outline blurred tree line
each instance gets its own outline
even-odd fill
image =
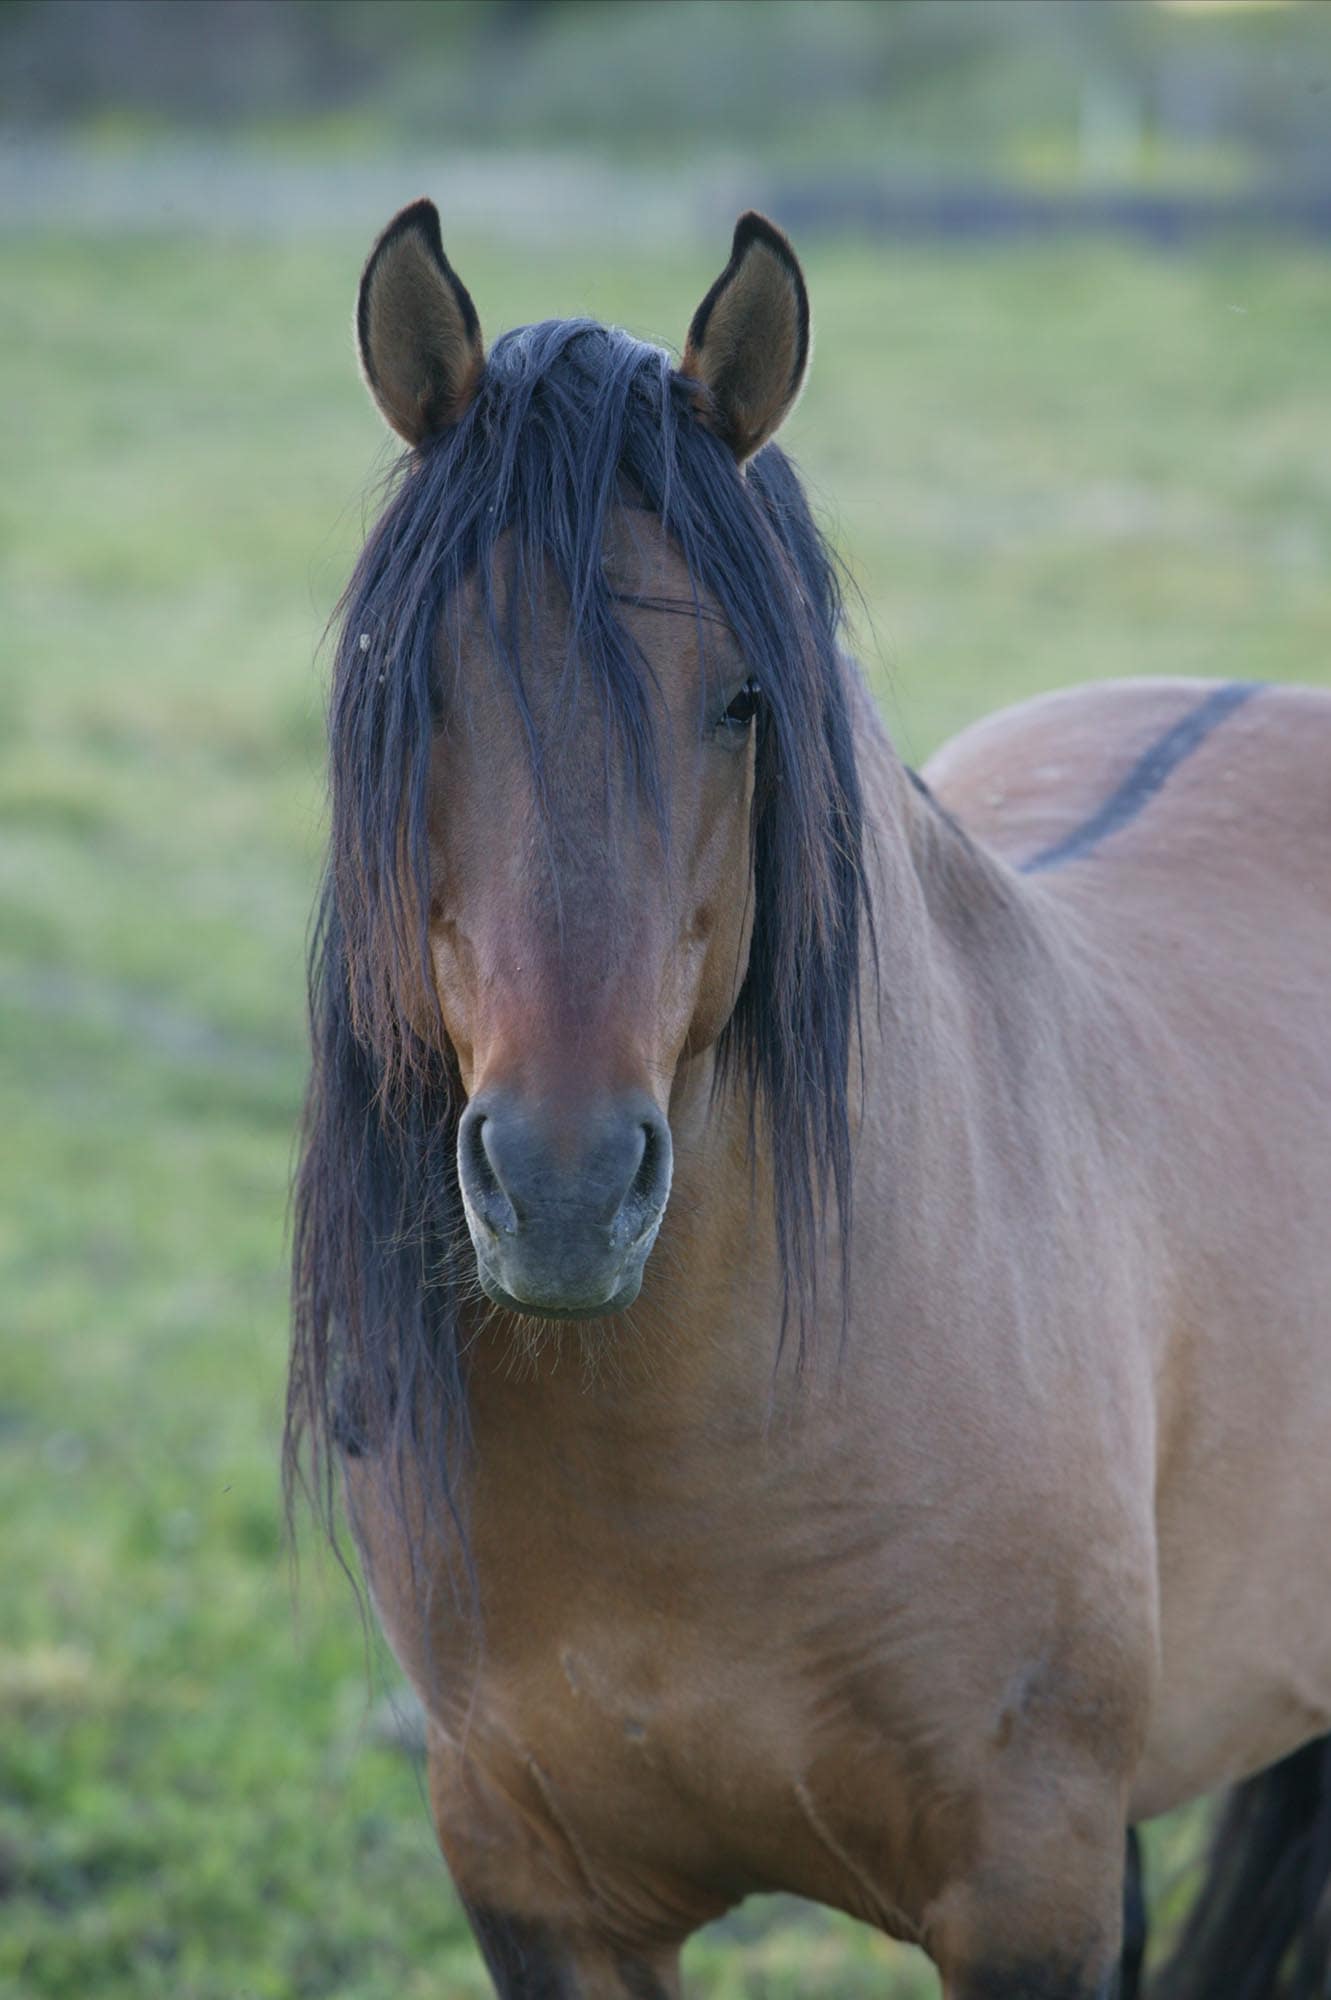
[[[1331,0],[814,0],[225,0],[0,0],[0,117],[7,125],[264,130],[447,148],[552,147],[677,158],[706,148],[919,170],[1000,171],[1035,180],[1331,178]]]

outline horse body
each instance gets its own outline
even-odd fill
[[[1120,1012],[1112,1112],[1128,1137],[1141,1197],[1134,1230],[1146,1254],[1134,1308],[1102,1321],[1101,1340],[1140,1325],[1150,1351],[1160,1662],[1132,1811],[1142,1818],[1261,1768],[1331,1723],[1331,1638],[1326,1625],[1331,1545],[1318,1528],[1331,1494],[1331,1251],[1324,1225],[1331,1067],[1331,872],[1331,824],[1324,773],[1331,748],[1331,701],[1311,689],[1265,688],[1223,722],[1129,823],[1089,857],[1029,881],[1062,935],[1086,946],[1087,977]],[[1095,812],[1150,747],[1206,700],[1197,684],[1123,685],[1054,698],[994,719],[938,753],[931,775],[970,828],[1017,863]]]
[[[855,738],[868,910],[847,1115],[853,1201],[831,1202],[819,1284],[793,1300],[779,1152],[754,1143],[753,1104],[727,1071],[723,1031],[761,944],[762,894],[744,893],[747,825],[773,795],[760,762],[697,758],[696,621],[665,616],[681,604],[720,619],[659,519],[612,509],[606,542],[630,637],[654,664],[670,764],[670,826],[574,816],[549,852],[530,731],[558,735],[566,796],[596,799],[607,749],[596,688],[566,677],[510,702],[484,684],[485,621],[464,615],[450,657],[475,700],[436,740],[428,772],[431,977],[460,1077],[459,1175],[485,1291],[456,1309],[465,1380],[466,1483],[440,1505],[433,1452],[399,1416],[405,1376],[343,1462],[351,1514],[379,1617],[429,1713],[431,1795],[442,1846],[502,1995],[647,1996],[675,1993],[681,1941],[752,1890],[795,1890],[926,1945],[953,2000],[1089,2000],[1109,1990],[1119,1955],[1125,1826],[1267,1765],[1330,1726],[1331,1238],[1325,1228],[1331,1104],[1331,823],[1325,809],[1331,699],[1299,691],[1130,683],[1028,705],[966,733],[914,782],[896,757],[849,662],[835,668]],[[712,418],[741,458],[756,450],[804,363],[709,369],[708,345],[744,324],[744,246],[696,316],[685,363],[731,414]],[[553,577],[532,620],[554,624],[525,656],[565,657],[577,592]],[[570,1160],[596,1190],[598,1235],[572,1271],[538,1230],[591,1243]],[[612,1293],[618,1316],[565,1327],[550,1315]],[[371,260],[361,337],[389,284]],[[423,400],[458,416],[448,382]],[[480,379],[464,340],[456,377]]]
[[[715,1112],[707,1056],[679,1074],[671,1104],[677,1187],[624,1352],[569,1354],[553,1341],[523,1365],[492,1340],[470,1377],[475,1476],[468,1516],[487,1638],[477,1654],[440,1575],[424,1630],[416,1581],[360,1517],[379,1607],[436,1723],[434,1791],[446,1850],[471,1899],[561,1928],[597,1920],[641,1949],[657,1948],[756,1888],[797,1890],[942,1950],[949,1891],[1005,1791],[995,1856],[1030,1864],[1029,1781],[1067,1763],[1053,1839],[1081,1788],[1143,1818],[1265,1766],[1331,1724],[1327,1517],[1331,1242],[1310,1225],[1326,1188],[1331,1045],[1319,1031],[1331,968],[1323,762],[1331,753],[1331,700],[1269,689],[1093,865],[1023,882],[1020,861],[1093,812],[1150,743],[1206,694],[1195,685],[1126,684],[1005,714],[940,753],[929,774],[942,801],[989,836],[983,848],[914,794],[881,735],[866,780],[877,863],[883,1035],[868,1058],[859,1121],[852,1333],[843,1349],[831,1298],[807,1368],[771,1370],[780,1291],[765,1204],[747,1200],[742,1109]],[[718,1287],[716,1245],[748,1236],[745,1264]],[[1291,1476],[1268,1501],[1272,1436]],[[1269,828],[1270,856],[1254,853],[1252,817]]]

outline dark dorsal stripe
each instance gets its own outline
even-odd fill
[[[1066,835],[1020,865],[1023,873],[1041,872],[1085,856],[1103,840],[1132,821],[1163,787],[1173,773],[1201,744],[1211,732],[1258,690],[1260,682],[1231,682],[1213,691],[1151,744],[1102,806]]]

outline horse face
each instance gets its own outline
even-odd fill
[[[440,663],[448,694],[431,772],[431,947],[439,1007],[468,1099],[459,1127],[458,1174],[482,1286],[496,1303],[543,1316],[598,1315],[632,1303],[665,1210],[671,1179],[670,1093],[680,1063],[710,1047],[731,1015],[747,963],[751,901],[750,819],[757,701],[735,640],[715,618],[696,616],[692,583],[655,516],[624,509],[613,518],[605,564],[623,625],[640,652],[659,811],[627,765],[623,733],[607,725],[604,694],[570,648],[566,606],[553,582],[523,622],[523,713],[511,681],[488,656],[480,621],[465,620],[455,664]]]
[[[581,642],[555,576],[529,576],[499,548],[491,584],[500,622],[481,617],[479,590],[439,641],[443,718],[431,765],[429,938],[440,1013],[468,1099],[459,1127],[458,1176],[483,1288],[501,1305],[544,1316],[601,1314],[632,1302],[665,1209],[672,1167],[667,1107],[680,1060],[708,1049],[730,1017],[746,969],[752,888],[749,825],[754,776],[753,701],[739,644],[706,603],[699,609],[692,580],[656,516],[626,508],[611,514],[602,555],[623,622],[650,672],[634,671],[639,709],[627,731],[607,724],[606,687],[578,666]],[[424,200],[401,212],[376,243],[363,277],[355,320],[364,379],[385,419],[416,449],[463,421],[486,376],[476,308],[444,253],[436,210]],[[742,463],[774,434],[800,391],[809,349],[809,312],[801,271],[783,235],[752,213],[737,224],[730,261],[692,318],[681,364],[696,415]],[[501,628],[518,633],[520,688],[484,636]],[[651,740],[645,763],[661,781],[645,787],[626,746]]]

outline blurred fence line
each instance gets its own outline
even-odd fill
[[[1069,234],[1116,235],[1170,250],[1219,233],[1248,231],[1331,244],[1331,180],[1222,189],[1030,187],[993,180],[901,178],[860,170],[780,173],[764,162],[737,159],[679,172],[540,151],[294,156],[261,146],[175,135],[126,147],[106,147],[59,135],[9,132],[0,137],[0,229],[280,235],[335,228],[367,236],[404,202],[429,192],[454,230],[481,230],[511,242],[685,243],[715,239],[744,207],[764,208],[806,240],[829,234],[942,241],[1001,242]]]
[[[1005,240],[1069,234],[1120,235],[1164,248],[1180,247],[1205,236],[1242,231],[1305,237],[1331,244],[1331,181],[1316,185],[1208,191],[1189,190],[1068,188],[1049,191],[983,182],[896,186],[857,176],[812,183],[776,183],[770,197],[774,212],[805,236],[824,230],[853,230],[859,235],[932,239]]]
[[[290,155],[258,145],[173,135],[125,148],[104,147],[57,135],[9,132],[0,137],[0,227],[6,230],[189,231],[283,236],[317,228],[373,233],[396,208],[426,192],[439,202],[449,227],[483,229],[513,241],[648,239],[686,240],[700,221],[735,213],[736,192],[715,175],[707,189],[675,175],[514,150],[500,158],[452,153]],[[753,205],[740,190],[738,206]]]

